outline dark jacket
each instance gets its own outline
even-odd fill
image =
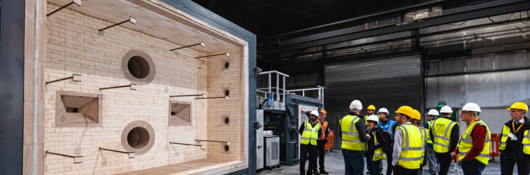
[[[376,125],[376,126],[373,127],[371,131],[368,131],[367,129],[366,133],[370,135],[370,138],[368,142],[366,143],[368,148],[364,156],[367,157],[373,157],[375,150],[379,148],[382,148],[387,142],[383,134],[383,130]],[[377,145],[375,145],[374,135],[376,135],[377,139]]]
[[[515,134],[518,139],[519,140],[512,140],[508,136],[508,140],[506,142],[506,148],[503,152],[501,149],[501,154],[506,154],[509,158],[514,160],[515,161],[522,160],[526,160],[528,155],[524,154],[523,149],[522,141],[524,137],[524,134],[525,130],[529,130],[530,128],[530,120],[526,117],[524,117],[525,122],[524,124],[519,131]],[[505,123],[505,125],[509,128],[511,133],[513,133],[512,121],[515,119],[512,119]],[[514,124],[515,128],[517,129],[521,124]]]
[[[359,133],[359,138],[361,142],[366,142],[370,139],[367,136],[362,134],[362,133],[366,133],[366,128],[364,120],[364,117],[358,115],[353,113],[354,112],[350,112],[349,115],[351,115],[359,117],[360,119],[355,125],[355,126]],[[340,129],[339,135],[342,137],[342,130]]]

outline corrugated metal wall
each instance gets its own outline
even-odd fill
[[[385,107],[391,111],[396,111],[401,105],[408,105],[416,109],[420,109],[421,103],[421,86],[422,80],[420,74],[420,56],[415,55],[406,57],[377,59],[365,59],[345,64],[325,66],[325,71],[326,87],[325,108],[328,112],[328,119],[331,129],[338,133],[340,129],[339,120],[343,117],[348,114],[349,106],[352,101],[356,99],[360,100],[363,104],[363,116],[366,115],[366,107],[371,104],[375,105],[377,109]],[[340,135],[336,135],[336,144],[340,145]],[[391,112],[392,119],[395,114]]]
[[[440,61],[430,62],[429,65],[428,75],[433,77],[426,78],[426,108],[435,108],[439,101],[446,101],[448,105],[454,108],[460,108],[468,102],[473,102],[479,105],[484,109],[480,118],[484,120],[489,126],[492,133],[500,133],[502,129],[502,125],[511,118],[506,108],[516,101],[530,102],[530,69],[518,69],[521,68],[530,67],[530,60],[528,57],[528,50],[493,54],[475,56],[468,58],[461,58],[447,59]],[[461,127],[461,131],[465,130],[466,124],[462,122]],[[494,72],[478,73],[485,71],[492,71]],[[448,76],[435,76],[444,74]]]

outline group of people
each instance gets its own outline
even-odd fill
[[[376,106],[370,105],[367,109],[367,115],[363,117],[359,116],[364,106],[359,100],[354,100],[349,107],[349,114],[345,116],[339,121],[341,129],[339,133],[342,137],[342,152],[344,159],[346,175],[363,175],[365,159],[369,175],[381,175],[383,168],[381,160],[386,159],[388,165],[386,175],[417,175],[422,173],[422,167],[428,165],[430,174],[446,175],[450,168],[451,162],[461,162],[461,167],[465,175],[481,174],[490,160],[491,134],[487,124],[479,118],[482,111],[479,105],[475,103],[467,103],[461,108],[460,120],[467,124],[465,131],[460,134],[459,123],[450,119],[454,111],[448,106],[443,106],[440,110],[432,109],[427,114],[427,122],[422,124],[420,112],[409,106],[402,106],[395,111],[395,121],[388,119],[389,111],[385,108],[380,108],[376,115]],[[524,116],[528,111],[528,106],[521,102],[516,102],[508,108],[511,118],[503,127],[500,143],[501,175],[511,175],[516,164],[518,174],[530,175],[530,120]],[[329,129],[325,120],[326,111],[320,112],[313,111],[309,113],[310,119],[300,127],[301,140],[300,174],[318,174],[316,163],[316,152],[320,151],[320,174],[328,174],[324,169],[324,155],[323,150],[316,150],[327,136]],[[309,154],[309,167],[307,172],[304,171],[307,154]]]

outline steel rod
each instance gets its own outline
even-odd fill
[[[201,43],[190,45],[177,48],[171,49],[169,50],[172,51],[182,49],[195,46],[201,45],[203,48],[205,44],[202,42]]]
[[[46,82],[46,85],[52,83],[62,81],[69,79],[72,79],[74,77],[72,76],[64,78],[63,78],[51,81]]]
[[[201,142],[214,142],[223,143],[227,143],[227,145],[230,145],[230,141],[222,141],[208,140],[203,140],[195,139],[195,141],[199,142],[203,141]]]
[[[197,99],[216,99],[225,98],[227,100],[230,98],[227,96],[224,97],[212,97],[198,98],[194,98]]]
[[[215,56],[226,55],[228,58],[229,54],[230,53],[222,53],[224,54],[220,54],[210,55],[206,56],[196,57],[196,59],[200,58],[211,57]]]
[[[182,143],[172,142],[168,142],[171,144],[185,145],[192,146],[200,146],[202,151],[203,149],[204,151],[204,149],[203,145],[195,144]]]
[[[69,155],[58,153],[48,151],[44,152],[47,154],[51,154],[61,156],[72,158],[80,157],[84,157],[82,156],[75,156]]]
[[[132,91],[133,90],[135,90],[137,89],[132,87],[137,85],[135,84],[129,84],[131,85],[127,85],[117,86],[111,87],[99,88],[99,90],[114,89],[119,88],[130,87]]]
[[[127,22],[131,22],[132,24],[136,25],[136,18],[135,18],[131,16],[128,20],[123,21],[112,25],[98,30],[101,31],[114,27],[118,25],[120,25]]]
[[[169,97],[181,97],[196,96],[203,96],[203,97],[207,94],[202,93],[204,94],[198,94],[184,95],[174,95]]]
[[[46,15],[47,17],[65,8],[73,4],[74,2],[73,1],[69,3],[51,12]]]
[[[118,150],[108,149],[100,147],[98,148],[101,150],[102,150],[114,152],[126,154],[133,153],[135,152],[133,152],[122,151]]]

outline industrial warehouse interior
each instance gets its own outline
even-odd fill
[[[527,115],[530,94],[530,0],[404,0],[400,1],[302,0],[279,1],[265,0],[0,0],[0,175],[183,175],[187,174],[272,175],[317,175],[321,174],[352,175],[445,175],[449,174],[484,175],[530,174],[530,120]]]

